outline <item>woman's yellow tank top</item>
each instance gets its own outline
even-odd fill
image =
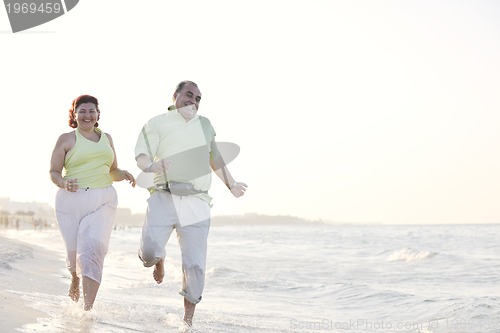
[[[113,182],[109,172],[114,159],[114,153],[109,141],[107,135],[98,128],[94,130],[100,134],[100,141],[94,142],[82,136],[78,129],[75,129],[76,139],[75,146],[66,154],[64,167],[65,171],[64,179],[70,179],[77,178],[79,186],[79,188],[102,188],[110,186]]]

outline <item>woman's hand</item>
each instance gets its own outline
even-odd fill
[[[136,183],[135,177],[132,174],[125,170],[121,170],[122,178],[121,180],[126,180],[133,186],[131,187],[135,187]]]
[[[72,179],[65,179],[63,182],[63,188],[68,191],[71,192],[76,192],[79,188],[78,182],[76,178]]]
[[[134,188],[136,184],[136,182],[135,177],[130,173],[128,171],[119,169],[120,168],[114,168],[110,173],[111,177],[113,181],[118,182],[123,180],[127,180]]]

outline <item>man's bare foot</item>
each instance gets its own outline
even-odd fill
[[[162,283],[164,276],[164,259],[162,258],[156,264],[153,272],[153,276],[155,280],[158,284]]]
[[[177,331],[179,333],[191,333],[195,332],[192,327],[192,326],[188,324],[183,319],[181,326],[180,325]]]
[[[73,276],[71,280],[70,289],[69,287],[68,295],[74,302],[78,302],[80,295],[80,280],[78,277],[74,276]]]
[[[196,306],[197,305],[190,302],[185,298],[184,299],[184,315],[183,319],[184,323],[190,327],[191,327]]]
[[[192,327],[192,319],[194,318],[190,317],[192,318],[184,318],[183,320],[185,324],[189,327]]]

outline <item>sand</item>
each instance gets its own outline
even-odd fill
[[[49,317],[44,312],[38,311],[30,307],[27,299],[23,298],[23,292],[39,292],[59,294],[65,293],[68,286],[65,280],[64,271],[65,265],[64,258],[61,258],[60,254],[54,253],[46,249],[27,244],[15,239],[5,236],[0,233],[0,241],[4,250],[7,249],[11,250],[22,249],[26,256],[17,260],[7,261],[10,268],[4,267],[0,268],[0,313],[1,323],[0,331],[6,333],[17,332],[23,325],[31,323],[36,323],[38,318]]]

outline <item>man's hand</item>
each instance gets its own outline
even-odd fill
[[[247,187],[248,187],[248,185],[242,182],[236,182],[231,186],[230,190],[233,195],[237,198],[238,198],[244,195]]]
[[[167,172],[170,166],[171,163],[172,162],[166,159],[162,159],[162,160],[155,162],[152,163],[149,167],[147,171],[155,173],[160,173]]]

